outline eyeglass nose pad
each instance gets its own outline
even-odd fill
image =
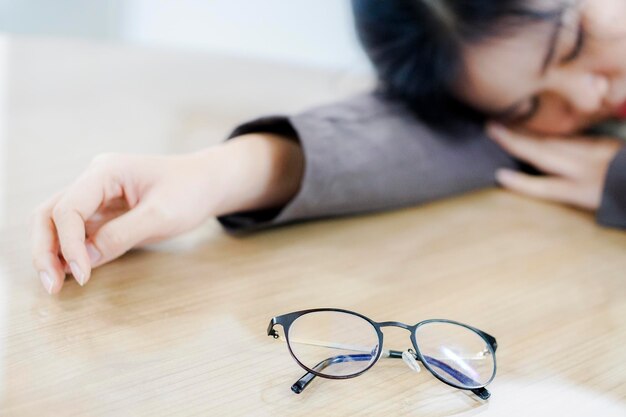
[[[418,363],[416,359],[416,356],[412,349],[411,349],[404,351],[402,354],[402,358],[404,362],[408,367],[414,371],[419,373],[421,370],[421,368]]]

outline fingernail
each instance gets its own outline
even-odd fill
[[[83,273],[76,262],[71,260],[70,264],[70,268],[74,277],[81,286],[84,286],[85,282],[85,277]]]
[[[54,282],[50,275],[45,271],[40,271],[40,279],[44,287],[49,294],[52,294],[52,291],[54,286]]]
[[[96,263],[101,257],[100,253],[95,246],[91,243],[87,243],[86,245],[86,249],[90,259],[92,265]]]
[[[497,169],[495,175],[498,182],[505,182],[510,179],[514,176],[514,172],[511,171],[507,169]]]

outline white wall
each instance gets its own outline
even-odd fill
[[[123,17],[126,7],[126,0],[0,0],[0,31],[27,34],[51,34],[67,36],[106,37],[116,37],[120,30],[119,26],[123,21]]]
[[[123,40],[147,45],[224,52],[234,55],[243,55],[350,72],[368,72],[369,65],[359,46],[354,32],[349,0],[0,0],[0,32],[71,36]]]
[[[307,65],[346,70],[363,70],[368,68],[367,62],[357,43],[354,32],[349,0],[177,0],[129,0],[123,37],[127,39],[143,43],[223,51],[231,53],[262,57]]]

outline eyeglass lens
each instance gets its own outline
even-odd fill
[[[287,337],[290,349],[299,362],[309,369],[326,376],[337,377],[355,375],[367,369],[376,359],[378,355],[379,343],[378,333],[372,324],[366,320],[356,315],[342,312],[330,311],[321,311],[305,314],[297,318],[290,326]]]
[[[495,362],[492,351],[487,343],[479,334],[468,328],[452,323],[434,321],[425,323],[419,326],[415,333],[418,348],[426,363],[435,374],[452,385],[465,388],[476,388],[484,386],[492,379],[495,371]]]

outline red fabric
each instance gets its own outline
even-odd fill
[[[624,103],[618,112],[618,117],[625,119],[626,119],[626,103]]]

